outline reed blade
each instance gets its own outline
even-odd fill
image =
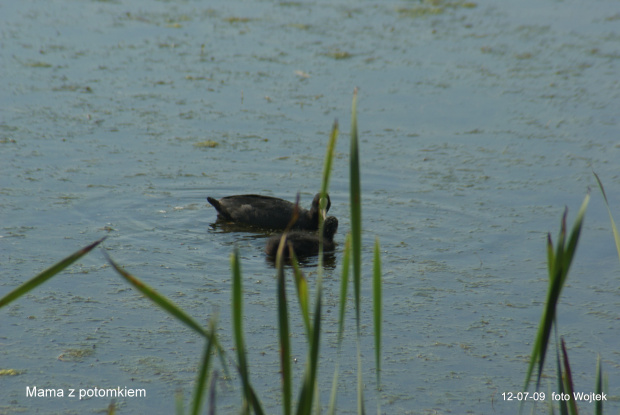
[[[24,295],[51,278],[61,272],[83,256],[87,254],[98,245],[107,238],[104,237],[81,249],[53,265],[40,273],[36,276],[22,284],[10,292],[0,299],[0,309],[13,301]]]
[[[556,310],[562,290],[567,279],[569,270],[575,255],[585,215],[590,198],[589,191],[585,197],[576,218],[568,239],[566,243],[566,227],[567,209],[563,214],[560,231],[556,245],[555,254],[553,254],[553,243],[549,235],[547,242],[547,258],[551,261],[548,265],[550,278],[546,301],[531,355],[523,390],[526,391],[530,383],[534,366],[538,362],[538,371],[536,385],[537,390],[539,387],[551,331],[555,321]]]
[[[211,415],[215,415],[216,413],[216,387],[218,376],[218,372],[214,371],[211,377],[211,379],[209,387],[209,399],[208,414]]]
[[[564,258],[564,266],[565,270],[564,274],[564,278],[566,278],[574,257],[580,236],[584,218],[590,198],[590,194],[589,189],[581,206],[570,234],[566,250],[566,254]]]
[[[382,318],[382,282],[380,246],[378,238],[376,238],[375,241],[374,253],[373,280],[373,306],[374,326],[375,348],[376,372],[377,389],[381,390],[381,336],[382,332],[381,328]],[[377,400],[378,404],[381,400]]]
[[[337,360],[335,366],[334,373],[332,381],[332,387],[330,395],[330,399],[327,411],[328,415],[335,415],[336,406],[337,388],[338,381],[339,365],[339,360]]]
[[[556,348],[555,346],[556,354],[556,366],[557,370],[556,377],[557,375],[558,392],[560,396],[564,396],[566,392],[564,380],[564,374],[563,367],[561,363],[560,350],[557,339],[557,329],[555,330],[556,340]],[[563,399],[559,401],[559,409],[561,415],[568,415],[568,405],[566,400]]]
[[[170,300],[159,293],[154,289],[122,268],[111,259],[107,253],[105,253],[108,261],[117,273],[131,285],[154,303],[174,317],[182,323],[207,339],[209,336],[208,332],[202,327],[191,317]]]
[[[600,353],[597,357],[596,371],[595,390],[595,394],[602,395],[603,391],[602,367],[601,358]],[[595,415],[603,415],[603,400],[599,400],[595,402]]]
[[[353,96],[351,120],[350,147],[350,199],[351,233],[352,249],[353,271],[353,278],[356,324],[358,336],[360,334],[361,281],[361,199],[360,166],[358,140],[357,111],[357,88],[355,88]]]
[[[317,299],[313,319],[312,336],[308,353],[308,360],[305,371],[304,378],[300,393],[296,414],[299,415],[310,415],[313,404],[313,398],[317,384],[317,376],[319,360],[320,337],[321,327],[322,297],[322,290],[319,286],[317,289]]]
[[[327,206],[327,202],[326,195],[328,191],[332,168],[333,161],[337,140],[339,133],[339,129],[338,122],[339,121],[335,120],[332,127],[324,161],[323,168],[321,191],[320,209],[323,211]]]
[[[363,389],[364,385],[363,386],[362,365],[361,349],[360,340],[360,336],[358,336],[356,341],[357,349],[357,401],[357,411],[358,415],[365,415],[365,409]]]
[[[308,282],[300,268],[296,257],[293,250],[291,248],[290,253],[291,262],[293,266],[293,272],[297,296],[302,317],[308,342],[312,336],[312,329],[310,321],[310,299]]]
[[[339,304],[338,347],[340,348],[342,341],[344,330],[344,321],[347,299],[350,264],[351,242],[351,235],[349,232],[345,239],[345,245],[343,254],[342,269],[341,284]]]
[[[277,265],[277,286],[279,339],[280,347],[280,358],[282,382],[283,412],[286,415],[290,415],[292,407],[292,386],[291,353],[289,330],[289,325],[288,308],[286,296],[286,285],[283,261],[279,261]]]
[[[602,182],[599,177],[596,173],[594,173],[600,189],[603,195],[610,219],[612,230],[619,259],[620,259],[620,236],[613,218],[611,211],[605,191]]]
[[[209,332],[209,337],[206,342],[205,348],[199,368],[198,376],[195,385],[191,413],[194,415],[198,415],[202,407],[205,397],[207,381],[210,373],[210,369],[211,359],[214,341],[215,324],[212,322]]]
[[[252,400],[250,388],[249,373],[248,364],[246,358],[245,342],[243,332],[243,297],[241,272],[238,247],[236,248],[231,256],[232,284],[232,299],[231,297],[232,313],[233,331],[235,346],[237,353],[237,357],[238,371],[240,375],[243,391],[243,400],[247,404],[243,405],[246,413],[249,413],[249,406]]]
[[[563,338],[561,338],[561,344],[562,360],[564,368],[563,378],[564,388],[566,392],[570,397],[574,397],[574,384],[570,364],[566,347],[565,342]],[[577,415],[578,411],[575,399],[570,399],[568,402],[568,407],[570,415]]]
[[[350,259],[350,253],[351,237],[349,232],[345,238],[345,244],[343,252],[342,271],[340,292],[339,305],[338,330],[337,340],[338,348],[338,353],[339,355],[342,342],[344,330],[344,320],[347,298],[349,273]],[[338,385],[339,360],[337,360],[335,366],[328,410],[328,415],[334,415],[336,408],[336,401]]]
[[[231,257],[232,283],[232,297],[231,301],[232,311],[233,333],[234,340],[237,353],[238,367],[238,371],[240,375],[243,391],[243,396],[244,404],[242,405],[244,413],[249,413],[250,406],[256,415],[261,415],[264,413],[259,399],[250,383],[249,374],[249,367],[246,356],[246,350],[243,332],[243,301],[242,278],[241,267],[238,248],[235,248]]]
[[[175,394],[175,411],[176,415],[183,415],[185,414],[183,398],[183,394],[179,389]]]

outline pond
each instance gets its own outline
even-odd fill
[[[216,213],[205,198],[253,192],[293,200],[298,191],[306,208],[320,187],[323,160],[333,120],[341,126],[330,187],[331,213],[339,218],[335,257],[324,272],[325,330],[321,351],[321,402],[327,406],[335,362],[340,361],[338,412],[356,413],[356,350],[353,307],[348,308],[343,349],[335,344],[344,237],[349,230],[349,129],[353,89],[359,87],[358,110],[362,183],[363,244],[362,347],[366,408],[374,408],[379,398],[383,413],[516,413],[518,404],[502,400],[502,393],[521,390],[547,287],[546,250],[547,232],[555,239],[565,207],[571,224],[589,188],[592,196],[575,262],[559,304],[559,332],[566,341],[578,390],[593,392],[596,356],[600,353],[609,384],[607,410],[620,410],[619,262],[607,211],[592,171],[601,177],[616,221],[620,215],[619,43],[617,2],[606,0],[591,4],[572,1],[471,2],[273,1],[31,1],[0,5],[0,175],[1,179],[0,296],[85,245],[107,235],[103,248],[118,264],[168,297],[202,323],[217,315],[219,339],[232,357],[234,352],[230,326],[230,254],[239,248],[244,279],[245,321],[251,376],[268,413],[280,412],[275,270],[263,253],[266,233],[232,231],[214,225]],[[15,375],[1,375],[0,413],[84,413],[106,409],[111,399],[77,396],[77,391],[119,387],[146,391],[146,397],[117,398],[118,413],[173,413],[177,390],[189,398],[203,346],[202,339],[150,303],[119,278],[98,249],[61,274],[0,311],[0,367]],[[381,243],[384,286],[382,388],[376,393],[370,279],[374,238]],[[218,383],[219,413],[236,413],[239,407],[239,379]],[[305,357],[303,326],[294,303],[292,335],[298,385]],[[61,398],[26,396],[33,387],[65,392]],[[303,268],[313,288],[318,274],[312,260]],[[541,388],[545,391],[556,383],[551,376]]]

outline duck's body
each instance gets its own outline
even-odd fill
[[[291,220],[295,207],[295,203],[274,197],[251,194],[224,197],[218,200],[211,197],[207,197],[208,202],[213,205],[218,213],[218,219],[267,229],[285,229]],[[309,230],[317,230],[320,211],[319,205],[320,193],[314,197],[310,210],[299,208],[299,217],[292,229]],[[327,195],[327,206],[325,212],[329,210],[331,202]]]
[[[294,231],[288,233],[285,238],[285,243],[291,245],[297,257],[305,257],[319,254],[319,234],[301,231]],[[337,218],[331,216],[325,219],[323,237],[322,236],[324,252],[333,251],[335,246],[333,239],[338,227],[338,222]],[[268,256],[275,257],[283,235],[277,235],[270,238],[266,245],[265,251]],[[289,250],[286,246],[282,255],[286,258],[290,257]]]

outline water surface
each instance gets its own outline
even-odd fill
[[[219,2],[57,1],[10,2],[0,6],[0,59],[3,75],[0,97],[0,172],[1,182],[0,295],[79,248],[105,235],[104,248],[118,263],[172,299],[202,323],[217,314],[222,342],[233,356],[230,328],[230,252],[240,248],[244,278],[247,339],[253,380],[270,413],[279,412],[279,378],[274,271],[262,252],[266,235],[222,231],[213,225],[216,213],[204,198],[256,192],[292,200],[299,191],[306,206],[318,189],[331,122],[338,118],[341,130],[330,190],[332,211],[340,220],[334,264],[325,270],[326,334],[322,347],[322,402],[327,403],[335,359],[341,360],[339,407],[342,413],[355,413],[356,374],[353,310],[349,310],[343,352],[337,353],[335,337],[343,239],[348,229],[348,130],[353,87],[360,87],[358,108],[361,145],[364,233],[363,345],[367,408],[376,404],[369,276],[373,238],[381,240],[384,277],[384,340],[381,401],[383,413],[516,413],[516,403],[502,401],[501,393],[521,388],[547,284],[545,241],[548,231],[555,237],[566,205],[571,222],[590,186],[592,197],[578,254],[559,308],[560,331],[567,343],[579,390],[593,391],[596,354],[601,354],[609,378],[610,412],[619,410],[618,260],[606,210],[591,171],[596,171],[605,184],[614,214],[620,205],[618,102],[617,3],[599,0],[596,7],[572,1],[444,3],[392,2]],[[20,375],[2,377],[1,413],[81,413],[106,409],[109,399],[26,398],[26,386],[61,389],[117,386],[147,390],[147,398],[118,399],[119,413],[173,413],[175,391],[191,392],[203,341],[130,289],[111,269],[98,251],[2,311],[0,368],[15,369]],[[239,384],[236,378],[217,388],[221,413],[238,409]],[[300,377],[305,353],[301,320],[295,315],[293,342]],[[315,268],[305,268],[311,283],[317,278]]]

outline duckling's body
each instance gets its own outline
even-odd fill
[[[286,234],[285,243],[290,244],[297,257],[303,257],[317,255],[319,251],[319,245],[320,237],[315,233],[300,231],[293,231]],[[323,237],[322,236],[324,252],[334,251],[335,246],[333,239],[338,227],[338,222],[337,218],[331,216],[325,219]],[[277,235],[270,238],[266,245],[265,251],[268,256],[275,257],[283,235]],[[286,258],[290,257],[289,249],[285,247],[282,255]]]

